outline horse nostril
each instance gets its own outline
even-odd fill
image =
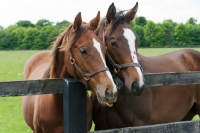
[[[111,95],[111,94],[108,88],[106,88],[105,92],[105,96],[108,97],[112,96]]]
[[[138,84],[135,82],[133,82],[131,86],[131,91],[132,89],[133,93],[136,93],[137,92]]]

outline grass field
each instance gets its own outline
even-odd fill
[[[21,101],[21,97],[0,97],[0,133],[28,133],[32,132],[27,125],[26,125],[22,116]],[[32,55],[40,51],[0,51],[0,82],[5,81],[23,80],[23,72],[25,63],[30,57]],[[142,55],[149,56],[153,56],[178,50],[179,48],[143,48],[138,50]],[[194,119],[195,120],[200,118],[197,115]],[[195,49],[199,51],[200,51],[200,48]]]

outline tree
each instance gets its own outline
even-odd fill
[[[28,27],[26,28],[30,27],[34,27],[34,23],[33,25],[32,22],[27,20],[21,20],[16,23],[19,27]]]
[[[140,41],[140,42],[139,46],[144,47],[149,47],[149,45],[146,40],[144,36],[144,28],[141,26],[134,24],[136,25],[131,24],[134,25],[132,27],[135,34],[139,37]]]
[[[147,41],[150,45],[150,47],[159,47],[164,45],[165,43],[165,38],[164,31],[161,26],[162,25],[157,25],[151,21],[148,21],[144,28],[144,36]]]
[[[36,27],[40,29],[41,28],[48,25],[52,25],[53,23],[54,22],[49,22],[51,21],[44,19],[39,20],[36,24]]]
[[[174,34],[175,38],[175,44],[179,46],[184,46],[188,45],[187,36],[186,32],[186,28],[185,28],[184,24],[180,23],[182,24],[178,24],[175,28]]]
[[[140,26],[145,26],[147,23],[147,21],[145,17],[141,16],[142,17],[137,17],[135,21],[136,24]]]
[[[36,39],[37,45],[35,45],[31,48],[34,49],[48,49],[52,43],[55,39],[58,34],[59,34],[58,29],[54,26],[49,25],[47,26],[42,27],[40,31],[39,32],[38,38]]]
[[[197,20],[191,17],[191,19],[190,17],[186,24],[188,23],[189,24],[195,25],[197,22]]]
[[[3,50],[5,45],[5,43],[3,39],[4,39],[6,35],[4,34],[6,34],[4,30],[0,30],[0,50]]]
[[[71,23],[65,20],[64,21],[58,22],[56,23],[56,27],[60,29],[60,33],[61,32],[68,27],[70,27],[68,26],[72,24]]]
[[[3,30],[4,29],[0,24],[0,30]]]
[[[162,24],[162,28],[163,28],[165,35],[165,44],[170,47],[171,46],[175,45],[174,44],[174,38],[173,33],[174,35],[174,29],[177,24],[171,20],[164,20]]]
[[[14,30],[18,28],[18,26],[16,25],[12,25],[8,26],[5,30],[4,28],[5,34],[4,38],[2,38],[3,43],[4,47],[4,49],[9,50],[10,49],[14,49],[16,46],[17,45],[16,40],[17,40],[13,33]]]
[[[20,49],[20,45],[22,45],[22,42],[24,38],[24,33],[26,30],[26,28],[24,27],[18,27],[18,28],[12,31],[12,32],[16,39],[16,47],[13,49]]]
[[[11,25],[9,26],[5,29],[4,29],[6,32],[10,32],[11,33],[16,29],[19,27],[16,25]]]
[[[186,36],[187,34],[186,39],[187,37],[186,41],[188,42],[185,42],[189,45],[194,45],[195,43],[195,36],[196,38],[195,34],[196,28],[195,30],[195,25],[189,24],[190,23],[186,24],[185,23]]]
[[[195,44],[194,42],[194,45],[200,45],[200,24],[196,25],[195,27],[194,40]]]
[[[11,32],[7,32],[3,30],[0,30],[0,39],[1,37],[0,42],[0,49],[3,50],[7,50],[14,49],[14,48],[16,44],[16,39]]]
[[[30,27],[26,29],[24,33],[24,37],[22,41],[22,45],[20,45],[20,49],[27,50],[31,49],[34,45],[37,45],[36,40],[38,38],[39,32],[37,28],[34,28]]]

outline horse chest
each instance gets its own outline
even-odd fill
[[[55,100],[52,95],[48,95],[49,94],[45,95],[41,96],[43,97],[38,96],[37,102],[37,106],[35,106],[35,112],[38,114],[34,116],[37,116],[36,120],[37,118],[39,122],[39,124],[42,126],[40,127],[56,125],[63,126],[63,112],[62,101],[59,102],[59,100]]]

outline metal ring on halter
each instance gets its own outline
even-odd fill
[[[114,68],[114,72],[117,73],[121,70],[120,69],[119,66],[118,68],[119,64],[115,64]]]
[[[70,62],[72,65],[75,64],[75,59],[71,57],[70,58]]]
[[[86,82],[87,81],[90,79],[90,78],[88,74],[84,74],[83,76]]]

